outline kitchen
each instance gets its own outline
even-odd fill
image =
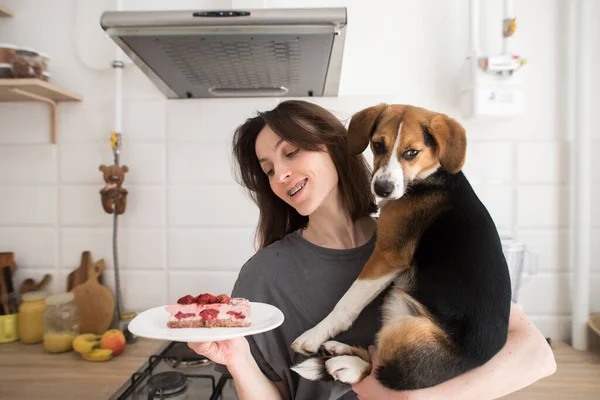
[[[184,0],[165,2],[132,0],[61,1],[60,7],[50,0],[1,0],[0,43],[36,50],[48,68],[37,80],[47,79],[59,101],[47,101],[47,93],[36,92],[37,84],[14,87],[9,102],[0,94],[0,164],[7,173],[0,176],[0,252],[14,254],[13,288],[19,288],[26,279],[32,279],[34,288],[48,276],[42,288],[52,295],[66,291],[70,274],[79,267],[104,261],[99,285],[109,289],[124,316],[173,302],[186,293],[230,293],[241,265],[254,254],[253,237],[258,215],[256,207],[245,197],[231,176],[230,147],[233,130],[258,110],[271,109],[286,96],[189,98],[171,99],[126,56],[120,55],[100,23],[104,11],[226,10],[309,7],[346,7],[348,16],[337,94],[303,98],[321,105],[347,121],[353,113],[380,102],[416,104],[458,117],[468,131],[467,161],[464,170],[493,217],[501,235],[526,246],[526,261],[522,265],[522,281],[518,301],[527,315],[551,342],[558,362],[557,373],[507,398],[600,398],[600,357],[593,351],[597,336],[587,318],[600,312],[600,255],[597,244],[600,214],[590,206],[598,202],[599,162],[597,156],[574,157],[570,151],[599,147],[600,133],[589,128],[598,122],[598,93],[580,93],[581,84],[569,80],[575,69],[598,89],[600,83],[583,61],[597,61],[600,47],[598,27],[585,37],[580,30],[587,26],[583,7],[591,7],[587,15],[600,16],[600,8],[593,1],[514,1],[517,28],[509,43],[511,51],[527,60],[512,77],[524,88],[524,106],[518,115],[493,119],[463,117],[460,105],[461,73],[470,42],[469,1],[427,0],[365,3],[356,1],[256,1]],[[140,338],[126,345],[122,354],[104,363],[87,362],[74,352],[48,354],[41,344],[25,345],[16,341],[0,344],[0,398],[109,398],[168,343]],[[125,212],[119,216],[116,237],[118,268],[113,255],[113,217],[103,209],[100,192],[107,184],[98,166],[115,164],[112,140],[119,139],[119,164],[128,167],[123,186],[128,192]],[[502,34],[503,0],[480,3],[479,46],[489,55],[499,54],[504,44]],[[590,137],[573,136],[572,124],[581,117],[590,119],[578,131],[590,130]],[[572,187],[574,173],[589,160],[588,173],[574,175],[591,183]],[[574,220],[572,212],[588,208],[589,215]],[[193,371],[202,374],[213,367],[205,365]],[[589,196],[588,202],[580,202],[582,194]]]

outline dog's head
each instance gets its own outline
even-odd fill
[[[369,143],[374,156],[373,175],[371,186],[374,195],[390,200],[398,199],[403,196],[407,188],[414,182],[425,179],[440,168],[452,174],[458,173],[464,164],[466,149],[466,137],[464,128],[457,122],[446,115],[407,105],[391,105],[381,104],[358,112],[351,119],[348,131],[348,142],[349,150],[356,155],[362,153]]]

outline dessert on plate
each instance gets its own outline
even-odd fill
[[[244,298],[230,298],[226,294],[222,294],[215,296],[209,293],[203,293],[195,297],[188,295],[182,297],[178,299],[177,304],[166,306],[166,310],[170,315],[167,324],[169,328],[232,327],[248,327],[251,323],[251,311],[250,302]]]

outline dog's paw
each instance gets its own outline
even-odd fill
[[[369,374],[371,369],[371,364],[355,356],[343,355],[345,356],[340,356],[334,357],[326,361],[325,366],[329,374],[336,380],[349,384],[354,384],[359,382]]]
[[[318,351],[322,343],[328,339],[327,335],[317,328],[314,328],[307,331],[300,336],[291,344],[291,348],[296,352],[307,356],[314,354]]]
[[[336,341],[327,341],[321,345],[320,350],[323,354],[333,356],[346,355],[350,354],[349,350],[353,348],[346,344]]]

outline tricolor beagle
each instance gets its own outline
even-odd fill
[[[320,350],[326,354],[297,364],[291,368],[307,379],[335,379],[348,383],[356,383],[372,372],[368,351],[329,340],[350,327],[359,314],[376,296],[393,283],[384,306],[382,326],[375,340],[381,366],[376,372],[377,379],[386,387],[397,390],[408,390],[433,386],[485,363],[504,346],[507,336],[511,296],[510,277],[497,230],[493,220],[461,171],[466,154],[466,137],[464,128],[448,116],[412,106],[381,104],[361,111],[352,117],[348,131],[348,145],[351,152],[358,155],[370,144],[374,157],[372,191],[383,200],[378,221],[375,250],[357,279],[328,316],[293,342],[291,347],[297,352],[310,356]]]

